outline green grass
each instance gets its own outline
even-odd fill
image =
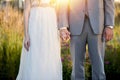
[[[6,78],[6,80],[15,80],[16,75],[18,70],[19,62],[19,61],[21,50],[23,35],[23,15],[16,10],[15,10],[10,7],[9,7],[5,8],[6,9],[0,11],[0,80],[2,79],[5,80],[4,78]]]

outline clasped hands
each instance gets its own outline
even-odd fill
[[[60,29],[60,36],[63,42],[68,42],[70,38],[70,33],[67,29],[67,28],[63,29]]]

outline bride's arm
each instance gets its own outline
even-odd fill
[[[24,9],[24,31],[25,37],[28,37],[29,33],[28,35],[28,30],[29,24],[28,26],[29,20],[30,11],[31,5],[30,0],[25,0]]]
[[[29,26],[29,22],[30,8],[31,8],[30,5],[31,5],[30,0],[25,0],[24,9],[24,36],[25,34],[24,46],[28,52],[30,45],[30,40],[28,30]]]

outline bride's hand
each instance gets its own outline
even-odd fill
[[[24,42],[24,46],[27,51],[29,51],[30,44],[30,40],[29,36],[26,36]]]

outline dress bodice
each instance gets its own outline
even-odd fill
[[[48,3],[49,5],[50,1],[51,0],[31,0],[31,5],[37,5],[43,3]]]
[[[50,0],[41,0],[41,3],[50,3]]]

